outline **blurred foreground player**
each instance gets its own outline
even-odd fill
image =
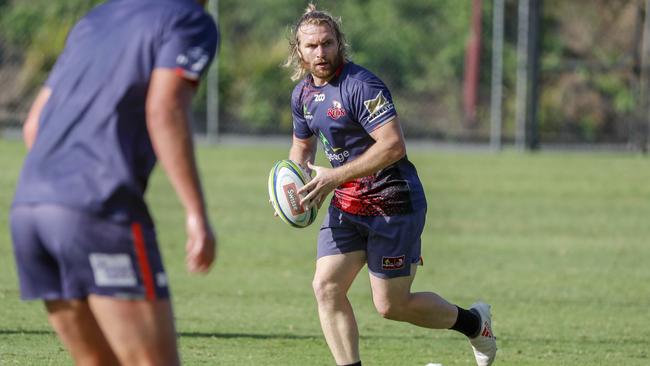
[[[216,241],[208,217],[195,161],[190,123],[190,108],[200,77],[209,66],[217,50],[218,32],[214,21],[204,10],[205,0],[109,0],[92,10],[74,26],[46,83],[38,95],[24,124],[24,138],[29,152],[23,167],[11,211],[11,230],[22,298],[26,300],[44,299],[50,323],[77,365],[176,365],[180,363],[170,295],[153,224],[143,197],[151,171],[159,158],[185,210],[187,235],[186,262],[189,272],[206,273],[215,259]]]
[[[294,26],[290,44],[292,50],[285,66],[293,67],[293,81],[300,80],[292,95],[294,133],[289,158],[314,171],[316,176],[301,189],[304,205],[320,205],[328,194],[334,190],[332,202],[322,224],[318,240],[316,270],[313,282],[322,330],[337,365],[361,365],[358,342],[359,333],[347,292],[360,270],[368,264],[373,301],[377,310],[383,317],[434,329],[454,329],[469,337],[478,366],[491,366],[496,354],[496,341],[492,333],[490,307],[484,303],[476,303],[468,310],[454,305],[432,292],[410,292],[417,264],[421,262],[421,234],[424,227],[427,203],[414,165],[407,159],[404,138],[390,92],[382,81],[366,69],[350,61],[344,35],[337,20],[311,5]],[[322,144],[332,168],[313,166],[318,140]]]

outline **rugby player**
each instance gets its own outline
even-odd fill
[[[176,365],[180,364],[170,293],[152,219],[144,199],[149,176],[157,160],[161,162],[185,210],[187,236],[186,263],[189,272],[206,273],[215,259],[216,241],[210,222],[195,161],[190,123],[191,102],[202,74],[207,70],[216,52],[218,41],[218,27],[204,9],[205,0],[109,0],[90,11],[70,31],[63,51],[33,104],[24,125],[24,139],[29,151],[22,169],[10,215],[12,237],[22,300],[44,300],[49,322],[77,365]]]
[[[365,68],[352,62],[348,54],[348,47],[338,19],[310,5],[293,27],[290,42],[290,54],[285,65],[293,70],[292,80],[299,81],[292,93],[293,139],[288,158],[301,164],[314,178],[301,189],[304,206],[321,205],[326,196],[333,191],[333,197],[318,237],[316,269],[313,284],[321,326],[332,355],[338,365],[362,365],[359,350],[359,331],[347,293],[352,283],[364,265],[368,265],[373,301],[376,309],[385,318],[434,329],[453,329],[468,337],[479,366],[491,365],[496,355],[496,342],[491,327],[490,305],[479,301],[467,309],[454,305],[433,292],[410,292],[417,266],[421,261],[421,234],[424,228],[427,205],[422,185],[414,166],[407,158],[405,144],[397,112],[389,90],[379,78]],[[332,168],[313,165],[317,146],[320,141]]]

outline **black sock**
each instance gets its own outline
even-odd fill
[[[470,310],[466,310],[457,306],[458,312],[458,316],[456,321],[454,325],[450,328],[459,332],[470,338],[473,338],[477,336],[480,330],[481,323],[479,315],[474,312]]]
[[[352,364],[342,365],[338,365],[341,366],[362,366],[362,364],[360,360],[359,362],[357,362]]]

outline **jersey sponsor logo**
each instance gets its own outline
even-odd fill
[[[330,162],[337,161],[341,163],[342,163],[350,156],[349,151],[346,150],[341,153],[334,153],[326,152],[327,157]]]
[[[400,255],[402,256],[392,257],[382,257],[382,269],[385,270],[398,270],[404,268],[405,264],[405,255]]]
[[[131,258],[128,254],[116,254],[90,253],[89,258],[90,264],[92,269],[96,285],[99,286],[109,286],[132,287],[137,285],[137,281]]]
[[[306,104],[304,104],[303,107],[303,115],[305,119],[305,120],[310,121],[313,119],[313,116],[309,111]]]
[[[325,100],[325,94],[321,93],[319,94],[315,94],[314,97],[314,102],[321,102]]]
[[[376,119],[385,114],[385,113],[394,109],[394,104],[387,99],[383,96],[383,91],[380,91],[376,97],[372,99],[363,102],[366,109],[369,112],[368,123],[372,123]]]
[[[301,206],[301,201],[297,191],[299,191],[294,183],[290,183],[283,186],[283,190],[291,209],[292,215],[298,215],[304,213],[304,209],[302,205]]]
[[[323,146],[326,151],[336,152],[342,149],[343,148],[334,148],[329,141],[324,135],[321,130],[320,132],[319,130],[319,137]]]
[[[339,119],[341,117],[346,115],[346,111],[343,108],[340,102],[336,101],[332,101],[333,106],[328,109],[327,113],[328,117],[335,120]]]
[[[334,148],[329,141],[324,135],[321,130],[319,133],[319,137],[324,148],[327,157],[330,162],[336,161],[342,164],[350,155],[349,151],[342,148]]]

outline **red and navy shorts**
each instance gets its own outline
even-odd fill
[[[317,252],[317,258],[329,255],[341,254],[356,251],[365,251],[369,272],[375,276],[381,278],[391,278],[407,276],[411,275],[411,266],[421,264],[421,235],[425,226],[426,208],[411,213],[389,216],[367,216],[355,215],[344,212],[331,205],[320,229]]]
[[[168,282],[157,243],[155,231],[152,226],[138,223],[123,224],[92,215],[86,212],[55,204],[37,204],[33,205],[17,205],[11,209],[11,231],[22,299],[65,300],[86,298],[90,294],[129,299],[141,299],[152,300],[169,298]]]

